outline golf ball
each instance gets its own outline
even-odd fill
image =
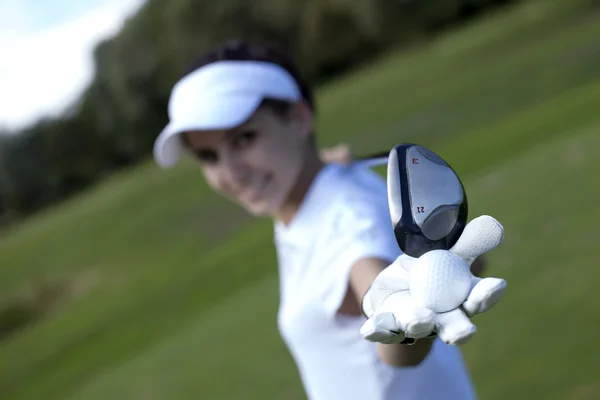
[[[460,306],[466,299],[471,289],[471,273],[468,264],[458,256],[448,251],[442,250],[436,250],[425,253],[421,256],[411,270],[409,281],[411,295],[418,304],[439,313],[450,311]]]

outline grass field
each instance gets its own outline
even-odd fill
[[[479,333],[463,350],[482,399],[600,399],[600,359],[595,339],[600,320],[594,298],[600,283],[595,247],[600,217],[593,194],[600,189],[600,81],[600,9],[577,0],[532,1],[461,28],[412,53],[392,54],[370,67],[320,88],[319,140],[324,145],[346,140],[363,153],[385,149],[401,141],[417,141],[441,153],[463,175],[473,217],[485,212],[498,218],[506,228],[506,243],[489,255],[491,273],[509,280],[507,296],[493,314],[478,316]],[[45,314],[0,342],[0,399],[304,399],[295,367],[276,331],[277,279],[270,221],[249,221],[238,208],[209,193],[194,165],[188,162],[167,173],[148,163],[121,174],[70,201],[27,221],[0,239],[0,301],[7,303],[50,281],[61,289]]]

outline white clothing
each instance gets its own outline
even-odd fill
[[[477,398],[459,349],[445,344],[438,339],[427,359],[417,367],[395,368],[381,362],[376,351],[376,344],[364,340],[359,331],[366,318],[341,315],[337,312],[348,290],[350,268],[359,258],[378,257],[392,262],[401,253],[394,237],[388,206],[385,181],[374,172],[358,165],[346,166],[332,164],[325,167],[316,177],[297,215],[287,227],[280,223],[275,224],[275,240],[279,262],[280,284],[280,304],[278,314],[279,330],[296,363],[308,398],[312,400],[470,400]]]

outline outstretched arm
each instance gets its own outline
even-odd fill
[[[343,313],[360,314],[360,303],[362,299],[374,280],[380,272],[388,266],[391,262],[377,258],[362,258],[353,265],[350,272],[350,287],[345,300],[340,310]],[[417,341],[414,345],[394,344],[387,344],[377,343],[377,348],[379,355],[384,362],[388,364],[396,367],[417,366],[426,358],[432,347],[433,339],[428,338]]]

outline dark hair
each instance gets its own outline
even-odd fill
[[[235,61],[262,61],[275,64],[286,70],[295,80],[301,92],[303,99],[309,106],[314,114],[315,110],[313,93],[309,84],[302,76],[297,66],[291,56],[278,47],[274,45],[256,41],[257,42],[236,39],[223,43],[212,48],[208,52],[194,60],[183,76],[185,76],[199,68],[218,61],[232,60]],[[284,114],[289,107],[289,103],[280,100],[272,99],[264,99],[261,106],[266,106],[270,108],[278,114]]]

